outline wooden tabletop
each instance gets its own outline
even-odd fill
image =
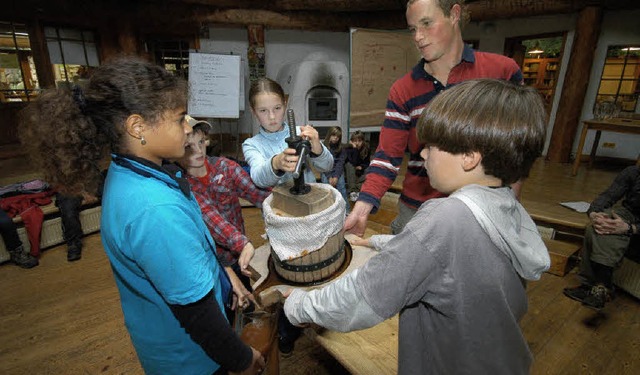
[[[319,328],[306,330],[306,333],[312,337],[348,370],[355,375],[368,375],[375,374],[386,375],[397,374],[398,358],[398,315],[371,328],[347,333],[342,333]]]
[[[398,321],[397,316],[368,329],[346,333],[337,332],[317,327],[307,329],[306,334],[316,339],[318,343],[337,359],[347,369],[353,374],[369,375],[374,374],[397,374],[398,333]],[[267,294],[273,288],[284,291],[293,287],[269,275],[268,258],[270,254],[269,244],[267,243],[256,249],[255,254],[251,262],[251,266],[260,277],[253,285],[259,295]],[[370,258],[377,253],[368,247],[352,246],[353,251],[351,263],[342,275],[347,274],[352,270],[363,265]],[[312,289],[321,287],[337,280],[340,276],[320,285],[305,287],[305,289]],[[378,233],[368,227],[364,237],[368,237]],[[353,234],[347,234],[346,239],[352,238]]]

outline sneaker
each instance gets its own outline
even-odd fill
[[[585,298],[589,296],[592,288],[590,285],[584,284],[579,285],[581,286],[570,288],[563,288],[563,294],[568,297],[579,302],[583,302]]]
[[[23,246],[17,247],[17,249],[10,251],[10,257],[11,261],[22,268],[28,269],[37,266],[39,263],[38,259],[34,257],[29,253],[25,252]]]
[[[598,310],[602,309],[605,305],[605,303],[611,301],[611,296],[609,291],[603,284],[599,284],[592,287],[590,293],[581,303],[586,306],[593,309]]]
[[[357,192],[351,192],[349,195],[349,200],[353,202],[356,202],[359,196],[359,193]]]

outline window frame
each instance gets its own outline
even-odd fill
[[[640,95],[640,44],[632,45],[608,45],[607,51],[601,74],[594,105],[594,111],[601,102],[611,102],[617,107],[620,112],[635,113],[639,107],[638,102]],[[615,93],[603,92],[603,83],[608,86],[615,87]],[[626,84],[634,88],[631,93],[620,92]],[[607,69],[612,70],[612,69],[619,70],[619,76],[607,75]],[[634,67],[630,79],[627,75],[629,67]],[[614,55],[617,50],[623,51],[626,50],[622,57],[618,54]],[[630,57],[635,57],[634,62],[629,63]],[[609,60],[622,58],[622,62]],[[632,98],[631,101],[626,100],[626,105],[624,98]]]
[[[13,44],[13,49],[1,49],[2,52],[7,51],[6,53],[15,55],[20,73],[20,79],[19,83],[22,83],[23,88],[16,88],[0,89],[2,96],[1,104],[21,102],[28,102],[35,98],[42,91],[38,76],[36,60],[31,42],[31,37],[29,28],[27,24],[13,21],[0,21],[1,24],[9,30],[8,32],[11,37]],[[18,40],[18,35],[27,39],[28,43],[28,49],[22,48]],[[25,63],[28,64],[28,78],[25,72]],[[19,95],[17,100],[12,96]]]

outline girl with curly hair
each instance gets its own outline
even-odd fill
[[[231,290],[228,277],[216,258],[214,241],[202,219],[198,204],[181,174],[163,162],[183,157],[190,127],[185,119],[188,87],[185,81],[152,64],[133,58],[122,58],[97,68],[85,89],[75,88],[71,91],[51,90],[44,93],[25,110],[21,131],[23,142],[45,173],[47,180],[70,193],[95,190],[100,180],[98,163],[110,147],[111,161],[104,185],[101,225],[102,242],[111,264],[120,294],[125,323],[145,372],[151,374],[226,374],[230,372],[257,374],[265,365],[260,352],[243,343],[229,324],[223,311]]]

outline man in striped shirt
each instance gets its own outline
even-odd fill
[[[359,236],[363,236],[369,214],[377,211],[381,199],[396,178],[405,153],[409,154],[408,166],[398,206],[399,214],[391,225],[394,234],[398,234],[425,200],[445,196],[430,186],[420,153],[424,146],[417,140],[416,125],[421,113],[435,96],[444,90],[466,80],[478,78],[492,78],[508,80],[518,84],[522,84],[522,74],[516,62],[502,55],[474,51],[462,41],[461,27],[466,15],[463,0],[411,0],[407,2],[406,18],[416,46],[421,52],[422,58],[416,66],[392,85],[386,106],[385,119],[380,132],[379,144],[367,172],[366,179],[353,209],[345,222],[345,229]]]

